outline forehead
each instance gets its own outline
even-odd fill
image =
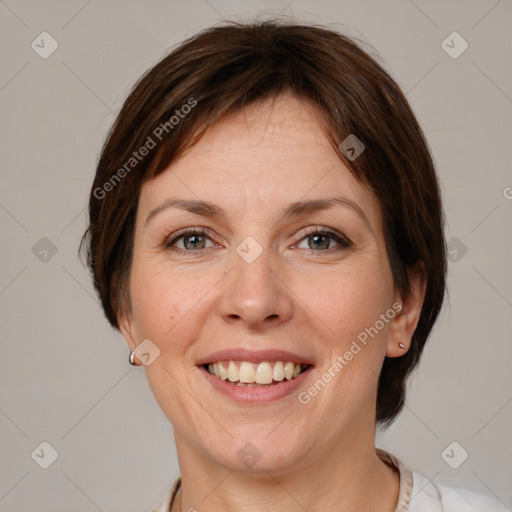
[[[247,212],[269,214],[291,202],[307,199],[319,199],[336,195],[343,195],[358,203],[367,214],[373,224],[379,224],[378,205],[372,193],[357,180],[345,165],[325,134],[322,123],[314,107],[291,95],[283,95],[273,100],[268,100],[248,106],[223,118],[206,132],[197,144],[187,150],[159,175],[144,184],[140,197],[141,213],[146,213],[160,203],[171,197],[208,201],[219,204],[226,210],[238,216]]]

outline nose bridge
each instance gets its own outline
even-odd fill
[[[292,315],[292,299],[289,291],[283,284],[278,274],[279,265],[268,247],[265,247],[252,237],[246,237],[236,248],[233,254],[233,266],[225,286],[220,303],[220,312],[224,319],[230,321],[235,319],[246,323],[249,328],[261,328],[270,322],[274,323],[287,320]]]

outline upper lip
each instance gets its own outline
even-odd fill
[[[275,349],[255,350],[243,348],[229,348],[213,352],[199,359],[196,364],[199,365],[221,361],[243,361],[257,363],[266,361],[271,362],[275,361],[292,362],[296,364],[313,365],[311,359],[288,351]]]

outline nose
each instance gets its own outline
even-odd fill
[[[218,307],[219,313],[226,323],[243,326],[247,329],[255,331],[263,331],[271,327],[275,327],[289,320],[293,316],[294,302],[294,296],[286,281],[285,270],[270,253],[269,249],[265,249],[256,260],[249,263],[235,253],[233,257],[233,266],[226,277]]]

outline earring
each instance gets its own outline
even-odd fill
[[[141,366],[135,362],[135,355],[134,351],[131,351],[130,349],[129,360],[130,365],[135,366]]]
[[[399,347],[402,349],[406,348],[404,347],[406,346],[402,343],[399,343]]]

